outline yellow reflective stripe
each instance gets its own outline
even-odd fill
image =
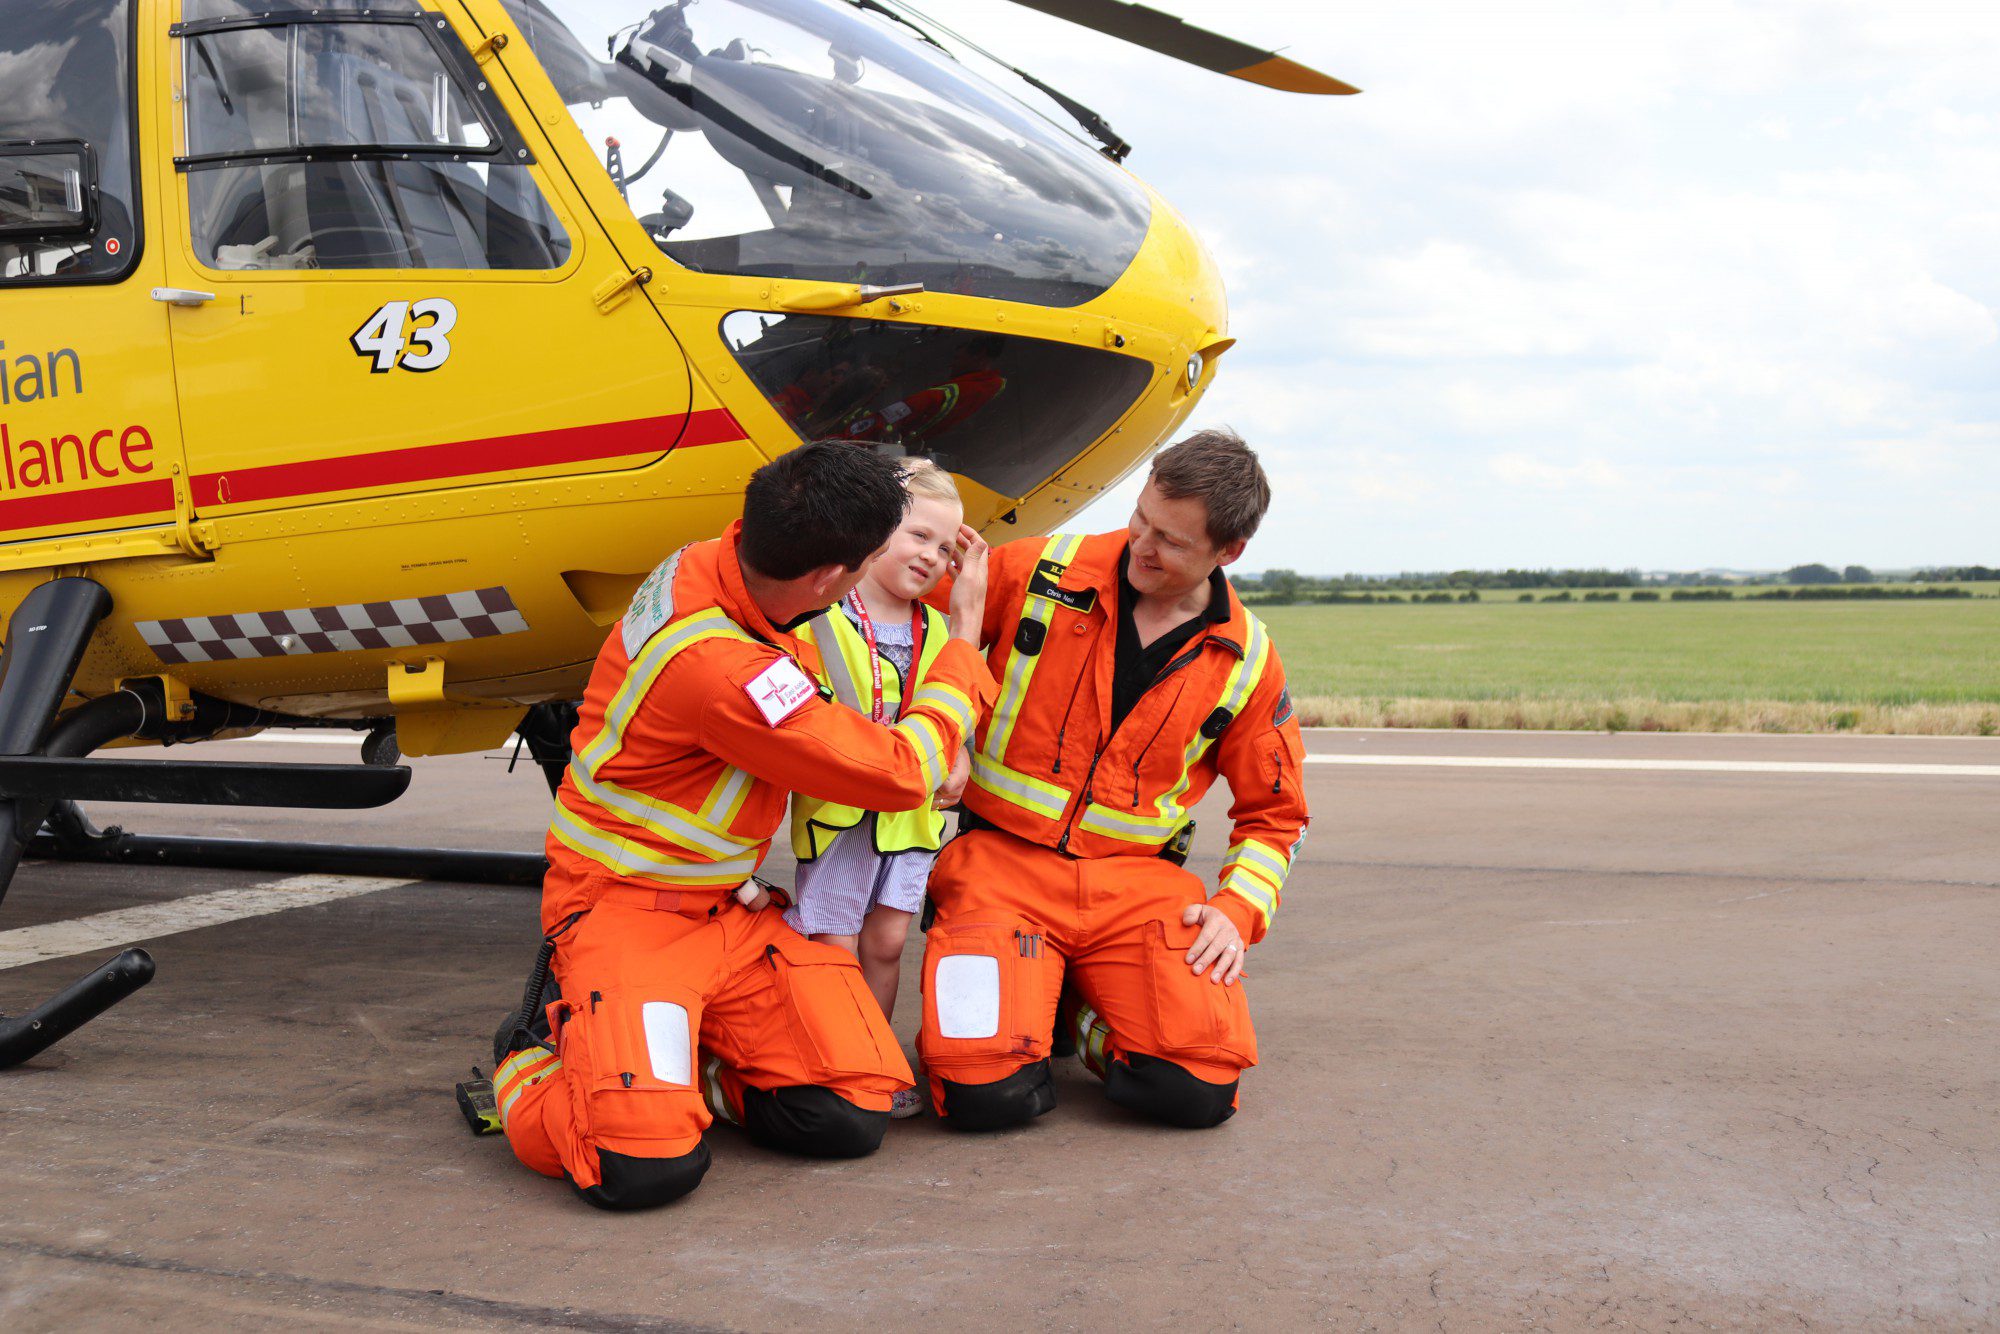
[[[872,677],[870,688],[870,701],[864,702],[859,681],[849,660],[848,647],[834,623],[834,618],[847,619],[834,608],[829,608],[819,613],[806,624],[803,637],[810,639],[818,649],[825,674],[838,702],[858,712],[866,713],[872,702]]]
[[[749,790],[751,777],[747,772],[732,766],[725,766],[724,771],[697,814],[714,828],[725,830],[732,824],[739,813]]]
[[[680,651],[701,640],[718,637],[749,639],[719,608],[710,608],[664,628],[650,639],[639,657],[630,664],[626,676],[606,710],[602,729],[577,758],[587,773],[596,774],[621,749],[623,733],[659,674]]]
[[[1168,815],[1153,816],[1119,811],[1093,803],[1089,805],[1079,823],[1086,831],[1125,841],[1139,843],[1161,843],[1175,831],[1183,814],[1177,807]]]
[[[933,708],[948,714],[956,721],[962,740],[970,740],[974,730],[975,714],[971,700],[963,691],[941,682],[927,682],[920,685],[913,697],[913,706]]]
[[[728,860],[702,861],[691,858],[680,860],[663,858],[594,828],[575,812],[559,804],[550,832],[573,851],[621,874],[681,886],[703,887],[740,884],[756,870],[757,858],[754,854]]]
[[[1269,926],[1276,909],[1276,897],[1272,892],[1246,877],[1233,873],[1222,885],[1223,892],[1233,893],[1252,906],[1265,926]]]
[[[1233,717],[1240,712],[1243,703],[1256,681],[1260,679],[1268,656],[1268,636],[1260,620],[1246,612],[1248,630],[1243,655],[1225,679],[1217,706],[1228,710]],[[1194,767],[1213,740],[1198,731],[1190,742],[1184,755],[1181,777],[1173,788],[1160,799],[1159,808],[1164,812],[1185,812],[1180,800],[1191,787]]]
[[[983,750],[996,761],[1003,760],[1041,653],[1028,655],[1015,650],[1009,653],[1007,669]],[[1037,561],[1054,560],[1066,566],[1072,560],[1082,541],[1082,536],[1057,534],[1047,541]],[[1022,619],[1036,621],[1044,627],[1044,649],[1046,645],[1046,628],[1052,620],[1056,603],[1048,599],[1032,595],[1025,598]]]
[[[494,1081],[497,1088],[505,1088],[508,1082],[524,1075],[536,1073],[546,1067],[559,1063],[559,1057],[554,1053],[539,1047],[530,1047],[510,1055],[495,1070]]]
[[[918,746],[923,773],[928,786],[933,790],[942,782],[945,772],[943,765],[944,739],[941,729],[928,717],[914,715],[893,725],[893,730],[905,732]]]
[[[578,766],[572,764],[570,776],[577,789],[583,796],[648,832],[683,844],[714,857],[731,857],[756,846],[758,841],[739,839],[709,825],[691,812],[607,781],[601,782],[590,777]]]
[[[1289,858],[1282,853],[1256,841],[1246,840],[1231,849],[1224,862],[1225,869],[1239,865],[1246,869],[1262,873],[1272,884],[1274,888],[1281,888],[1289,873]]]
[[[500,1092],[498,1112],[504,1129],[512,1107],[526,1090],[561,1069],[561,1060],[553,1054],[537,1048],[529,1048],[512,1056],[495,1071],[495,1086]]]
[[[1274,895],[1282,889],[1282,879],[1273,880],[1259,868],[1239,863],[1235,864],[1225,863],[1221,878],[1225,884],[1239,882],[1256,885]]]
[[[1069,793],[1055,785],[1018,772],[998,763],[984,753],[973,755],[972,774],[973,782],[993,795],[1025,808],[1048,819],[1059,819],[1068,805]]]
[[[1221,887],[1237,894],[1256,905],[1268,916],[1275,911],[1278,899],[1277,891],[1254,877],[1247,874],[1240,868],[1233,868],[1225,877]]]

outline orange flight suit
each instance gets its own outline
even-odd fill
[[[965,804],[970,828],[946,846],[929,884],[936,915],[927,942],[921,1051],[937,1106],[950,1123],[976,1129],[1018,1124],[1054,1106],[1047,1067],[1065,975],[1084,1002],[1080,1014],[1063,1016],[1113,1100],[1172,1124],[1213,1125],[1234,1112],[1238,1075],[1258,1058],[1244,988],[1195,975],[1184,958],[1199,929],[1181,923],[1189,904],[1213,903],[1251,943],[1265,934],[1308,821],[1302,782],[1303,745],[1277,653],[1262,624],[1227,590],[1228,619],[1202,628],[1113,730],[1110,719],[1124,533],[1015,541],[992,551],[982,638],[1001,693],[979,734]],[[1162,857],[1218,775],[1233,794],[1228,852],[1213,899],[1197,877]]]
[[[752,913],[733,896],[766,855],[792,792],[892,811],[917,806],[933,794],[994,686],[977,652],[948,642],[901,720],[886,728],[824,698],[808,678],[819,665],[812,650],[769,622],[745,589],[737,552],[738,524],[718,540],[688,546],[652,573],[598,655],[548,837],[542,923],[556,944],[552,967],[562,996],[548,1007],[553,1041],[508,1056],[494,1076],[504,1128],[517,1157],[542,1174],[566,1176],[591,1202],[616,1209],[662,1203],[693,1188],[709,1162],[702,1134],[719,1113],[772,1146],[835,1157],[867,1152],[878,1145],[893,1092],[913,1082],[907,1062],[849,952],[807,940],[785,924],[776,906]]]

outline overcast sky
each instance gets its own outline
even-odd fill
[[[919,0],[920,7],[1095,107],[1137,148],[1128,164],[1189,217],[1222,264],[1237,338],[1194,421],[1235,425],[1262,451],[1279,499],[1242,566],[1321,572],[1552,565],[1670,568],[2000,561],[2000,386],[1995,357],[2000,260],[2000,6],[1963,4],[1449,4],[1412,0],[1327,7],[1262,0],[1158,0],[1186,20],[1270,46],[1364,88],[1355,98],[1297,98],[1203,73],[997,0]],[[1089,512],[1096,527],[1123,522],[1130,482]]]

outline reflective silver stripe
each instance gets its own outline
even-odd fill
[[[1263,907],[1268,914],[1275,911],[1278,895],[1277,890],[1239,867],[1235,867],[1225,873],[1222,887],[1238,893]]]
[[[963,692],[941,683],[930,682],[920,685],[913,698],[913,706],[933,708],[950,715],[957,724],[961,739],[969,741],[973,735],[975,715],[970,700]]]
[[[982,752],[973,756],[972,776],[975,783],[1002,798],[1011,800],[1048,819],[1059,819],[1069,803],[1067,793],[997,763]]]
[[[1232,848],[1224,862],[1225,870],[1236,865],[1243,865],[1249,870],[1262,872],[1277,888],[1282,886],[1289,873],[1289,862],[1285,857],[1266,846],[1254,841],[1246,840]]]
[[[714,1117],[736,1125],[738,1119],[729,1106],[720,1076],[722,1064],[720,1056],[710,1056],[704,1064],[704,1085],[707,1103]]]
[[[894,730],[905,732],[918,742],[920,762],[927,784],[934,790],[942,780],[945,771],[942,766],[943,738],[935,723],[926,717],[913,716],[893,725]]]
[[[629,664],[626,676],[607,708],[601,729],[576,759],[592,774],[597,772],[621,749],[623,734],[657,676],[681,650],[705,638],[725,637],[745,640],[749,638],[719,608],[710,608],[666,627],[652,637],[643,653]]]
[[[806,625],[817,648],[830,685],[838,701],[854,711],[867,714],[872,706],[872,681],[870,687],[870,698],[866,701],[862,698],[860,683],[855,679],[847,653],[834,621],[846,619],[830,607],[810,619]]]
[[[1232,875],[1222,886],[1223,892],[1233,893],[1253,907],[1268,928],[1276,909],[1276,901],[1271,892],[1245,877]]]
[[[744,770],[727,765],[721,778],[703,805],[698,815],[717,828],[726,828],[736,817],[751,778]]]
[[[571,764],[570,777],[580,793],[598,805],[616,813],[647,832],[678,842],[715,857],[731,857],[757,846],[757,841],[739,839],[720,831],[707,828],[690,812],[607,782],[600,782],[590,777],[577,765]]]
[[[527,1089],[561,1068],[561,1060],[554,1054],[538,1048],[529,1048],[510,1057],[495,1070],[493,1081],[496,1089],[506,1089],[510,1082],[514,1085],[499,1102],[498,1112],[504,1129],[513,1106]]]
[[[1087,809],[1080,823],[1086,830],[1139,842],[1162,841],[1174,832],[1183,813],[1176,809],[1172,815],[1151,817],[1121,812],[1092,803]]]
[[[1003,760],[1041,653],[1030,655],[1010,649],[1006,674],[988,731],[984,752],[996,761]],[[1082,543],[1081,535],[1057,535],[1050,537],[1036,561],[1053,560],[1067,566]],[[1051,622],[1056,604],[1048,599],[1031,595],[1026,597],[1021,620],[1034,620],[1044,627],[1044,649],[1046,645],[1046,628]]]
[[[550,831],[573,850],[620,873],[691,886],[739,884],[756,869],[756,855],[709,862],[690,860],[667,860],[626,842],[622,844],[586,823],[574,812],[560,805]]]

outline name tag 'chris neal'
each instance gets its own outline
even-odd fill
[[[776,727],[818,693],[812,681],[791,658],[780,658],[745,685],[744,689],[770,726]]]
[[[1063,587],[1060,582],[1066,572],[1067,566],[1045,558],[1038,563],[1030,578],[1027,591],[1030,595],[1050,600],[1079,613],[1087,613],[1095,607],[1098,595],[1094,588],[1074,589]]]

